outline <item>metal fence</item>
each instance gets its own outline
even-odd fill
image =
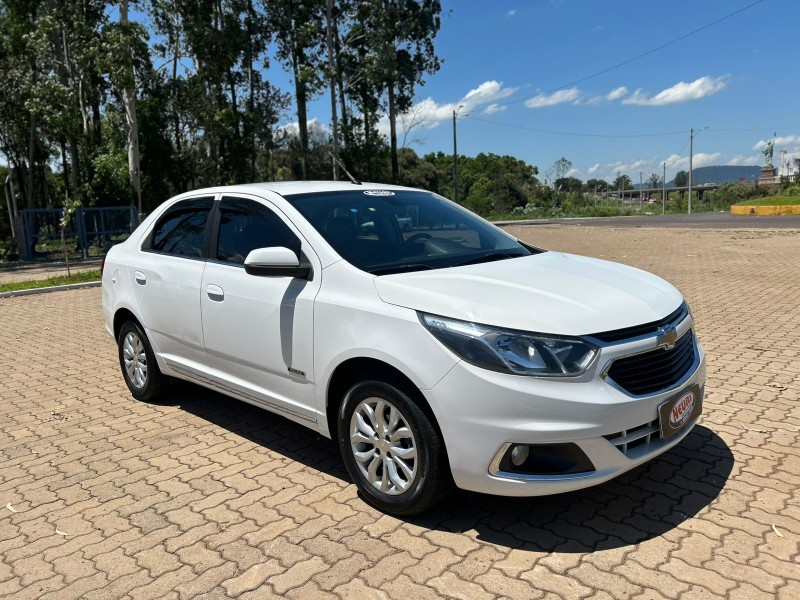
[[[126,239],[139,223],[136,209],[132,206],[127,207],[77,208],[64,232],[68,255],[74,258],[89,258],[102,256],[113,245]],[[38,260],[58,260],[63,259],[60,224],[64,209],[25,209],[20,212],[15,230],[21,260],[29,261]]]

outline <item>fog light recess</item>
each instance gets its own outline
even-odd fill
[[[526,445],[513,445],[511,448],[511,460],[512,464],[516,467],[520,467],[525,463],[529,456],[530,451],[529,450],[530,447]]]
[[[564,475],[593,472],[595,469],[593,464],[579,446],[573,443],[563,443],[559,444],[510,444],[499,463],[499,474],[506,473],[524,475],[538,475],[543,476]]]

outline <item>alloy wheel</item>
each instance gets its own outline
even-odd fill
[[[350,420],[350,442],[351,450],[361,473],[368,483],[377,490],[388,495],[399,495],[409,489],[418,474],[417,444],[412,431],[400,410],[386,399],[371,397],[360,402],[355,409]]]
[[[128,379],[134,387],[141,389],[147,384],[147,359],[145,349],[141,339],[137,333],[131,331],[126,334],[123,343],[123,360]]]

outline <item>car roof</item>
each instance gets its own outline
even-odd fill
[[[371,189],[394,190],[415,190],[412,188],[388,184],[365,182],[357,185],[347,181],[285,181],[283,182],[266,182],[212,187],[194,190],[186,194],[195,195],[205,193],[246,193],[257,194],[269,191],[285,196],[296,194],[344,191],[354,191]]]

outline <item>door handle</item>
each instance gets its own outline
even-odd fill
[[[140,285],[146,285],[146,278],[145,274],[140,271],[135,271],[134,276],[136,283]]]
[[[224,299],[224,292],[222,288],[216,285],[210,284],[207,287],[207,295],[209,299],[215,302],[222,302]]]

